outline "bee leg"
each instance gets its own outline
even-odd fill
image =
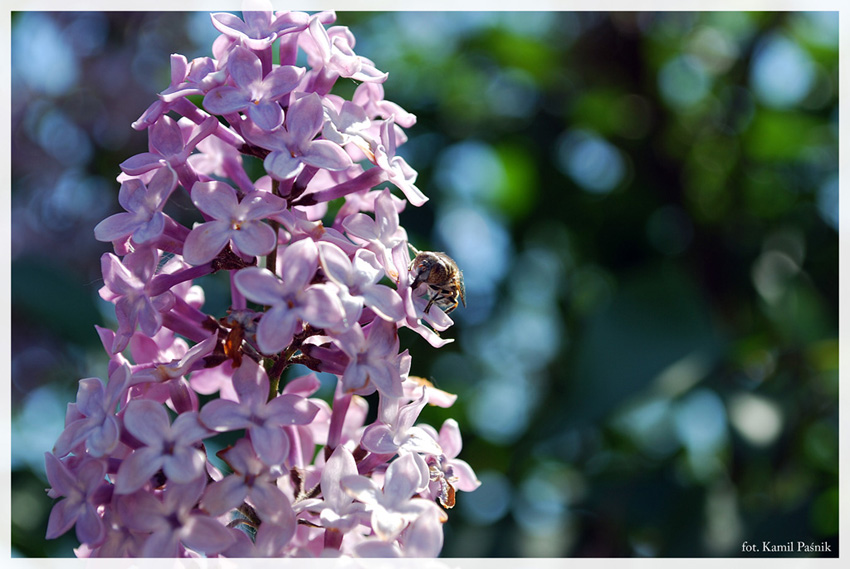
[[[439,295],[440,294],[435,294],[435,295],[431,297],[424,310],[425,313],[428,314],[431,307],[437,299]]]

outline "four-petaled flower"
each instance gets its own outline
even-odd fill
[[[400,365],[402,356],[398,354],[399,342],[395,323],[376,318],[364,330],[358,323],[339,337],[340,348],[349,356],[349,361],[341,378],[341,385],[344,392],[365,395],[377,390],[387,397],[399,397],[403,394],[401,382]]]
[[[236,444],[219,454],[232,469],[233,473],[216,482],[211,483],[207,488],[201,501],[201,507],[214,516],[219,516],[239,506],[247,499],[262,518],[271,522],[291,526],[294,532],[294,514],[287,498],[277,486],[276,481],[281,475],[280,469],[276,468],[274,472],[264,462],[259,459],[248,439],[240,439]]]
[[[218,553],[233,544],[235,539],[228,529],[215,519],[195,508],[205,487],[205,478],[199,477],[186,483],[169,483],[159,497],[143,491],[139,491],[124,497],[118,504],[118,510],[123,522],[133,531],[150,533],[140,553],[141,557],[175,557],[185,552],[184,547],[199,551],[208,555]]]
[[[238,271],[234,280],[236,288],[250,300],[270,307],[262,317],[257,329],[257,340],[260,350],[267,354],[277,353],[289,345],[302,323],[306,322],[318,328],[337,325],[343,319],[343,309],[333,284],[310,284],[318,267],[318,250],[315,242],[308,238],[290,244],[281,255],[282,280],[266,269],[252,267]]]
[[[251,443],[259,459],[268,466],[277,466],[283,463],[289,452],[291,442],[282,427],[311,422],[319,409],[315,404],[298,395],[290,394],[279,395],[269,400],[269,381],[266,372],[257,364],[247,358],[234,374],[233,381],[239,402],[220,399],[210,401],[201,409],[200,416],[202,423],[214,431],[231,431],[239,429],[247,429],[251,439]]]
[[[357,467],[353,456],[349,450],[343,446],[338,446],[328,459],[322,472],[321,482],[322,500],[314,499],[300,503],[300,509],[318,513],[321,527],[343,532],[347,532],[360,522],[364,515],[365,509],[363,504],[355,501],[342,485],[342,480],[357,475]]]
[[[364,304],[370,308],[380,317],[388,321],[397,321],[404,318],[404,310],[402,300],[398,293],[389,287],[378,283],[383,275],[383,271],[373,252],[363,249],[357,251],[352,261],[341,248],[331,242],[318,242],[318,246],[322,268],[328,278],[339,286],[340,298],[346,313],[346,322],[351,323],[359,321]]]
[[[119,240],[131,235],[136,243],[143,244],[159,237],[165,229],[166,217],[161,210],[177,184],[177,176],[171,168],[167,166],[157,170],[147,187],[138,179],[125,180],[121,185],[118,198],[119,202],[127,211],[110,216],[99,223],[94,230],[96,239],[107,242]]]
[[[407,164],[405,160],[396,154],[397,146],[393,116],[381,123],[380,132],[380,143],[376,144],[373,152],[378,166],[388,173],[390,181],[403,191],[410,203],[415,206],[420,206],[426,202],[428,198],[415,186],[417,172]]]
[[[101,381],[97,377],[80,380],[77,395],[76,404],[69,404],[67,425],[54,446],[54,452],[57,456],[62,457],[73,451],[76,446],[85,441],[86,450],[93,456],[98,458],[107,455],[117,447],[119,440],[120,428],[116,415],[116,406],[130,383],[130,368],[125,364],[114,370],[110,376],[105,390]]]
[[[76,523],[76,535],[81,542],[98,543],[104,535],[104,525],[97,513],[97,506],[102,502],[104,497],[100,495],[100,489],[105,487],[106,463],[97,459],[89,459],[78,465],[75,472],[51,453],[45,453],[45,466],[47,478],[52,488],[48,494],[53,498],[64,496],[53,508],[49,517],[46,537],[51,540],[68,531]]]
[[[268,254],[277,244],[277,237],[272,227],[262,221],[285,208],[285,202],[280,198],[268,192],[258,190],[248,194],[239,201],[235,190],[224,182],[195,182],[191,192],[193,202],[197,208],[214,219],[195,227],[186,239],[183,250],[184,260],[193,265],[199,265],[214,259],[223,248],[231,241],[240,252],[253,256]]]
[[[324,125],[324,113],[320,97],[313,92],[299,98],[292,102],[285,118],[285,127],[269,132],[247,125],[243,133],[248,140],[271,151],[263,162],[268,173],[279,180],[284,180],[294,177],[307,165],[333,171],[344,170],[353,164],[351,158],[340,145],[329,140],[314,139]]]
[[[374,203],[375,213],[374,219],[363,213],[355,213],[345,218],[342,224],[347,234],[357,243],[364,243],[368,249],[375,253],[384,268],[387,275],[394,281],[398,282],[400,270],[396,268],[392,258],[392,251],[395,246],[407,241],[406,231],[399,224],[399,218],[394,199],[388,189],[384,189]]]
[[[405,405],[401,405],[399,399],[383,399],[379,408],[379,421],[367,427],[363,434],[362,441],[363,447],[372,452],[383,454],[413,453],[417,461],[417,466],[421,469],[427,470],[427,466],[418,453],[429,455],[439,455],[444,452],[433,436],[421,427],[413,426],[427,400],[426,394],[423,388],[421,398]]]
[[[212,113],[226,115],[242,111],[261,129],[271,130],[279,126],[283,122],[284,112],[278,101],[291,92],[298,84],[304,73],[303,69],[288,65],[278,66],[263,78],[261,60],[250,50],[238,45],[229,56],[227,66],[234,85],[225,85],[214,88],[207,93],[203,101],[204,107]]]
[[[123,261],[111,253],[105,253],[101,258],[101,265],[105,286],[99,290],[100,296],[105,300],[115,303],[118,328],[112,347],[112,353],[120,352],[126,347],[138,324],[142,332],[148,336],[156,334],[162,325],[162,313],[168,310],[174,303],[174,295],[170,290],[160,294],[152,294],[149,287],[158,263],[158,255],[152,248],[140,248],[125,256]]]
[[[391,463],[386,472],[383,487],[379,486],[374,480],[361,475],[347,476],[341,480],[342,485],[350,496],[364,504],[366,511],[370,512],[372,529],[379,538],[386,541],[394,540],[409,523],[413,522],[430,508],[437,507],[435,503],[424,499],[410,499],[417,493],[423,489],[427,482],[411,454],[404,454]]]
[[[204,452],[197,444],[212,433],[199,422],[197,412],[188,412],[180,414],[171,425],[167,412],[161,404],[153,400],[137,399],[128,403],[124,416],[124,425],[127,431],[143,445],[135,450],[121,464],[116,475],[115,492],[119,494],[129,494],[141,488],[160,468],[168,480],[177,483],[186,483],[196,479],[202,475],[206,457]]]
[[[243,7],[251,9],[243,9],[243,20],[232,14],[225,12],[215,13],[211,15],[213,26],[225,35],[240,42],[245,46],[253,50],[263,50],[271,46],[274,41],[281,35],[305,29],[308,24],[308,18],[305,13],[293,12],[284,12],[276,15],[272,12],[273,8],[271,2],[264,0],[256,0],[252,5]]]

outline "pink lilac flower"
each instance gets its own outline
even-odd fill
[[[262,221],[285,208],[285,202],[280,198],[264,191],[255,191],[245,195],[240,202],[235,190],[225,182],[213,181],[211,182],[197,182],[192,188],[191,194],[193,202],[199,210],[210,216],[212,220],[195,227],[186,238],[183,251],[184,258],[189,264],[199,265],[214,259],[227,244],[232,242],[239,251],[250,256],[264,255],[270,252],[277,244],[277,236],[271,226]]]
[[[159,93],[159,97],[163,102],[168,103],[190,95],[202,95],[218,82],[214,79],[210,79],[216,72],[215,61],[209,57],[200,57],[189,62],[185,56],[180,54],[171,54],[171,82],[168,88]]]
[[[190,349],[186,348],[185,341],[176,337],[170,350],[156,354],[152,359],[147,359],[150,356],[135,356],[135,354],[143,351],[138,347],[141,343],[149,352],[150,344],[138,339],[134,354],[136,361],[140,362],[133,374],[131,383],[133,387],[131,391],[135,395],[163,403],[170,403],[171,407],[178,411],[197,411],[199,407],[198,396],[185,378],[190,372],[203,366],[205,357],[211,353],[218,341],[217,334],[213,333],[206,339],[198,343]],[[140,363],[146,360],[149,363]],[[135,340],[139,335],[134,335]]]
[[[118,511],[124,509],[120,504],[127,496],[115,495],[110,505],[112,507],[104,509],[103,521],[106,531],[104,539],[93,549],[89,547],[89,542],[83,542],[80,548],[74,551],[78,557],[90,558],[112,558],[139,557],[149,534],[131,530],[124,521]]]
[[[289,427],[289,436],[297,448],[291,450],[289,458],[293,465],[301,468],[310,464],[315,454],[315,447],[327,445],[331,410],[327,402],[317,397],[311,397],[321,388],[321,383],[315,373],[310,373],[306,375],[290,379],[284,387],[281,393],[285,395],[289,394],[305,398],[319,408],[312,421],[306,424],[293,425]],[[300,456],[295,454],[299,447],[301,451]]]
[[[380,143],[373,149],[377,165],[388,173],[390,182],[396,185],[405,195],[412,205],[420,206],[426,202],[428,198],[415,186],[417,172],[407,164],[405,160],[396,154],[397,147],[393,116],[382,123],[380,129]]]
[[[205,340],[182,353],[179,358],[174,358],[167,361],[155,362],[153,366],[141,368],[133,374],[133,383],[146,382],[163,382],[185,376],[197,365],[202,363],[201,360],[213,350],[217,342],[217,335],[214,333]],[[176,342],[180,338],[174,338]]]
[[[233,473],[216,482],[211,483],[207,488],[201,500],[201,507],[213,516],[218,516],[238,507],[247,499],[261,517],[270,520],[276,520],[279,524],[286,520],[294,532],[294,515],[288,499],[276,485],[276,480],[282,475],[277,467],[273,472],[256,454],[250,442],[246,439],[239,439],[237,443],[220,454],[221,458],[227,462]]]
[[[427,466],[418,453],[429,455],[441,455],[443,451],[435,439],[428,431],[414,424],[427,401],[424,389],[420,398],[405,405],[401,405],[399,399],[383,398],[379,408],[379,421],[367,427],[362,436],[362,444],[366,449],[379,454],[412,453],[418,468],[427,472]]]
[[[318,267],[318,248],[311,239],[303,239],[287,246],[280,258],[282,280],[266,269],[248,268],[237,273],[234,280],[236,288],[249,300],[270,307],[261,318],[257,331],[257,341],[261,352],[272,355],[288,346],[304,321],[318,328],[337,325],[343,319],[343,308],[335,290],[335,284],[310,284]]]
[[[372,62],[366,58],[355,54],[353,50],[355,40],[348,27],[336,26],[326,30],[319,18],[314,16],[310,21],[309,32],[312,42],[308,40],[301,44],[308,55],[308,61],[315,70],[315,77],[309,87],[320,94],[326,94],[337,77],[344,77],[367,82],[382,82],[386,80],[388,74],[378,71]]]
[[[299,83],[304,73],[303,69],[288,65],[275,67],[268,75],[263,76],[261,60],[250,50],[237,45],[228,58],[228,71],[235,85],[225,85],[214,88],[207,93],[203,102],[204,108],[215,114],[226,115],[243,111],[260,129],[271,130],[283,123],[284,113],[278,101],[291,92]]]
[[[314,139],[321,130],[325,119],[320,98],[314,92],[292,102],[285,118],[285,128],[270,132],[249,126],[242,132],[248,140],[271,151],[264,161],[265,169],[276,179],[283,180],[292,178],[299,174],[305,165],[332,170],[342,170],[351,166],[352,162],[348,154],[337,144],[328,140]]]
[[[347,234],[357,243],[363,243],[377,256],[388,276],[395,281],[398,281],[400,271],[395,266],[392,259],[392,249],[403,242],[406,248],[407,235],[405,230],[399,224],[398,212],[392,197],[388,189],[384,189],[375,201],[375,215],[374,219],[363,213],[356,213],[347,217],[342,224]]]
[[[426,288],[411,289],[410,250],[399,216],[408,203],[418,207],[427,199],[416,186],[416,174],[397,152],[416,117],[385,98],[384,73],[354,51],[355,37],[346,26],[332,26],[336,13],[274,12],[269,0],[245,0],[241,18],[225,13],[212,14],[212,25],[222,33],[212,43],[212,58],[172,55],[170,83],[131,127],[148,132],[148,150],[121,163],[119,202],[124,210],[98,223],[94,237],[112,244],[114,251],[101,256],[102,298],[115,306],[117,330],[95,327],[109,358],[107,383],[93,377],[80,380],[76,401],[68,405],[64,430],[44,460],[53,504],[46,536],[56,538],[76,526],[78,557],[438,556],[443,546],[443,526],[457,490],[472,491],[480,484],[471,467],[457,456],[462,446],[457,422],[447,419],[440,431],[417,421],[426,402],[449,409],[457,398],[412,375],[413,357],[400,347],[399,328],[410,328],[437,348],[452,340],[439,335],[454,323],[441,309],[425,314]],[[175,197],[188,193],[200,222],[191,230],[163,212],[187,207]],[[340,77],[360,82],[350,101],[331,92]],[[218,278],[224,286],[214,294],[206,307],[204,287]],[[293,377],[296,364],[311,372]]]
[[[342,484],[342,480],[357,475],[357,469],[354,458],[350,451],[343,446],[338,446],[328,459],[322,472],[321,483],[322,499],[306,501],[300,505],[300,509],[309,511],[319,515],[319,526],[341,532],[351,531],[364,517],[365,509],[362,503],[354,501],[353,497],[348,494]]]
[[[442,449],[446,460],[440,465],[444,471],[448,468],[452,468],[456,488],[466,492],[474,491],[481,483],[468,463],[461,459],[457,458],[462,448],[462,440],[458,424],[455,419],[449,418],[443,424],[436,439]],[[432,437],[436,434],[430,425],[422,425],[423,429],[430,433]]]
[[[181,413],[172,425],[163,406],[158,402],[142,399],[137,399],[128,403],[124,416],[124,426],[142,445],[121,463],[116,476],[115,491],[120,494],[129,494],[140,488],[161,468],[167,479],[176,483],[187,483],[201,476],[205,462],[205,453],[195,444],[212,434],[199,421],[196,412]]]
[[[284,12],[276,15],[272,13],[272,6],[271,2],[258,1],[243,11],[243,20],[232,14],[224,12],[211,14],[213,26],[225,35],[239,41],[244,45],[252,50],[262,50],[268,48],[281,35],[302,30],[309,24],[307,14],[295,12]]]
[[[47,477],[51,487],[51,497],[65,497],[54,505],[48,520],[47,539],[52,539],[61,535],[76,525],[77,538],[83,543],[99,543],[103,538],[105,530],[103,523],[97,512],[97,507],[103,498],[99,495],[100,489],[105,486],[106,463],[96,459],[89,459],[80,464],[74,472],[54,455],[50,453],[45,453],[45,464]]]
[[[189,187],[198,177],[185,166],[188,158],[199,141],[212,134],[220,125],[214,117],[208,117],[202,124],[194,126],[186,135],[175,120],[164,114],[150,127],[149,152],[136,155],[123,162],[120,166],[125,173],[131,175],[138,175],[169,164],[177,172],[181,183],[184,187]]]
[[[66,427],[54,446],[54,454],[59,457],[63,457],[74,450],[79,445],[84,442],[87,452],[92,456],[97,458],[105,456],[112,452],[119,444],[120,426],[115,414],[118,404],[130,382],[130,368],[125,364],[111,373],[105,390],[101,381],[96,378],[82,379],[79,383],[76,404],[69,404],[68,414],[69,422],[66,418]]]
[[[328,278],[339,286],[340,298],[346,313],[347,322],[352,323],[359,320],[364,305],[369,307],[380,317],[388,321],[397,321],[404,317],[403,303],[396,291],[385,285],[378,284],[383,275],[383,271],[374,253],[363,249],[358,250],[352,260],[340,247],[329,242],[318,242],[318,246],[322,268]]]
[[[381,118],[388,119],[393,116],[395,124],[407,128],[412,127],[416,122],[416,116],[406,111],[397,104],[384,99],[384,88],[381,83],[371,82],[363,82],[355,90],[351,102],[362,108],[368,117],[373,118]]]
[[[427,457],[430,478],[429,491],[430,495],[438,499],[443,506],[449,508],[453,507],[455,503],[455,494],[457,490],[468,492],[473,491],[479,487],[481,483],[468,463],[460,459],[456,458],[460,451],[462,445],[458,423],[453,419],[447,419],[444,423],[439,434],[429,425],[422,425],[422,429],[430,434],[439,444],[444,454],[433,454]]]
[[[128,211],[110,216],[99,223],[94,230],[95,238],[101,241],[114,241],[131,236],[136,243],[143,244],[159,237],[165,229],[166,216],[161,210],[177,184],[177,176],[169,166],[157,170],[147,187],[138,179],[130,179],[121,184],[118,197],[119,203]]]
[[[380,539],[387,541],[395,539],[405,528],[410,523],[415,521],[429,509],[438,507],[432,501],[423,499],[410,499],[428,483],[415,463],[413,455],[406,454],[393,461],[387,469],[382,488],[371,478],[360,475],[344,477],[341,482],[347,493],[355,499],[364,504],[365,508],[371,515],[371,528]]]
[[[113,353],[123,350],[127,345],[138,323],[142,332],[152,337],[162,326],[162,313],[168,310],[173,304],[174,298],[170,290],[160,294],[151,294],[149,286],[158,262],[158,255],[153,249],[141,248],[128,255],[122,260],[110,253],[105,253],[100,260],[105,284],[99,291],[101,298],[116,304],[116,315],[119,327],[112,348]]]
[[[258,365],[250,360],[243,360],[243,364],[234,373],[233,382],[239,401],[237,402],[219,399],[208,402],[201,410],[200,417],[202,422],[211,429],[220,432],[247,429],[251,439],[251,443],[260,460],[268,466],[276,466],[282,464],[289,451],[290,441],[282,426],[310,423],[318,411],[318,407],[302,397],[292,394],[283,394],[269,400],[269,381],[266,372]]]
[[[397,397],[402,395],[400,357],[398,353],[399,343],[395,324],[381,319],[375,319],[365,329],[356,324],[348,331],[338,335],[338,342],[343,351],[348,355],[349,361],[341,377],[341,383],[345,392],[365,395],[377,390],[386,396]]]
[[[242,193],[249,193],[255,189],[259,189],[259,185],[255,188],[255,184],[245,171],[242,156],[232,145],[215,136],[211,136],[200,141],[196,147],[198,151],[187,158],[188,163],[198,174],[211,177],[226,178],[232,179]]]
[[[424,387],[427,398],[428,404],[444,408],[449,408],[454,404],[457,399],[457,395],[449,393],[436,387],[429,381],[422,377],[410,376],[404,379],[403,384],[404,396],[411,400],[417,399],[417,395]]]
[[[168,484],[160,498],[143,491],[138,491],[127,496],[119,503],[122,519],[130,529],[151,534],[146,540],[140,553],[141,557],[176,557],[186,553],[186,548],[210,555],[224,550],[234,542],[234,537],[220,522],[197,509],[195,507],[205,487],[205,481],[201,476],[189,482],[181,484]]]
[[[323,100],[324,111],[326,119],[322,132],[323,137],[342,146],[352,143],[359,148],[374,162],[374,157],[371,153],[368,141],[364,136],[371,123],[363,107],[334,95],[328,95]]]
[[[257,530],[253,540],[247,533],[236,528],[230,530],[234,540],[233,544],[222,552],[222,556],[237,558],[262,558],[279,557],[291,541],[296,529],[294,520],[290,523],[275,523],[268,521],[264,521]]]

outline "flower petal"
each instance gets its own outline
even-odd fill
[[[303,289],[308,286],[316,272],[318,265],[318,249],[313,239],[307,238],[295,242],[286,247],[280,259],[282,280],[286,291],[293,292]]]
[[[242,477],[234,474],[227,476],[221,480],[212,483],[208,485],[201,501],[201,507],[214,516],[219,516],[240,505],[247,495],[249,490]]]
[[[276,101],[264,99],[256,102],[252,101],[247,104],[246,113],[251,120],[259,127],[265,130],[273,130],[282,124],[284,117],[283,110]]]
[[[348,153],[340,146],[334,142],[327,140],[318,140],[311,142],[306,152],[302,155],[301,160],[305,163],[315,167],[335,171],[343,170],[351,166],[353,163]]]
[[[225,182],[215,181],[209,182],[197,182],[192,186],[191,195],[192,200],[195,206],[203,212],[218,220],[230,221],[235,217],[239,207],[238,200],[235,189]]]
[[[186,238],[183,249],[184,260],[189,264],[197,266],[208,262],[214,259],[230,241],[232,230],[228,222],[215,220],[200,225],[194,228]]]
[[[183,543],[188,547],[209,555],[226,549],[235,542],[235,538],[225,526],[215,519],[204,515],[191,515],[184,525],[181,534]]]
[[[258,456],[263,463],[269,466],[273,466],[281,464],[289,453],[290,441],[285,431],[280,426],[272,425],[265,426],[255,426],[250,429],[251,442]]]
[[[162,466],[163,460],[161,449],[155,449],[151,447],[143,447],[136,450],[123,460],[116,475],[115,484],[115,493],[120,494],[130,494],[141,488]]]
[[[268,254],[274,248],[277,241],[274,230],[268,225],[259,221],[250,221],[242,224],[240,228],[231,233],[232,240],[236,246],[241,252],[251,256],[256,256]]]
[[[170,424],[167,413],[162,405],[152,400],[139,399],[128,402],[124,418],[124,427],[137,439],[147,445],[156,445],[169,436],[170,432]]]
[[[254,267],[248,267],[237,272],[234,278],[234,282],[237,289],[250,300],[259,304],[275,306],[282,303],[284,291],[281,281],[267,269]]]
[[[212,114],[221,115],[233,113],[244,110],[250,103],[248,95],[246,92],[230,85],[226,85],[212,88],[205,96],[202,103],[204,108]]]
[[[290,344],[300,322],[296,313],[283,305],[278,305],[273,307],[263,315],[257,328],[257,339],[260,350],[265,354],[270,355],[280,351]]]
[[[295,176],[300,172],[304,165],[301,159],[293,156],[289,151],[274,151],[264,158],[264,166],[267,172],[274,177],[281,180],[285,180]]]

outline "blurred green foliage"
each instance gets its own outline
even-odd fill
[[[436,352],[414,335],[401,335],[413,358],[413,372],[460,396],[453,410],[426,409],[422,419],[434,425],[456,416],[464,435],[464,457],[485,483],[476,493],[461,494],[446,526],[445,556],[740,556],[743,542],[825,542],[838,554],[838,14],[826,12],[598,13],[358,12],[337,15],[357,36],[356,50],[389,74],[385,95],[419,117],[402,152],[420,175],[417,184],[432,200],[401,215],[413,243],[449,251],[465,271],[469,307],[454,312],[456,342]],[[51,502],[40,491],[47,482],[29,452],[20,433],[39,428],[53,441],[62,423],[26,423],[36,409],[71,399],[80,377],[105,373],[92,324],[111,325],[109,311],[98,321],[99,252],[90,227],[116,208],[118,162],[144,149],[145,138],[128,127],[168,82],[168,54],[205,55],[214,32],[206,16],[190,14],[26,14],[13,16],[13,386],[13,545],[20,556],[71,556],[69,535],[49,544],[41,538]],[[91,97],[81,106],[72,89],[58,95],[29,82],[20,67],[27,44],[21,36],[47,27],[77,47],[78,85],[89,85]],[[91,159],[69,165],[46,148],[39,129],[52,109],[62,113],[91,139]],[[69,174],[82,181],[93,208],[75,209],[60,190]],[[107,95],[96,87],[104,69],[127,74],[125,87]],[[72,33],[96,26],[103,41],[90,47]],[[107,136],[98,117],[121,126],[125,139]],[[50,226],[51,214],[67,223]]]

